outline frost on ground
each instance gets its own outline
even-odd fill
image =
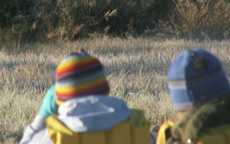
[[[2,45],[0,48],[0,132],[0,143],[4,143],[11,144],[18,143],[23,133],[24,128],[31,122],[38,111],[42,101],[43,97],[48,89],[55,81],[55,70],[57,65],[65,56],[81,47],[85,49],[92,55],[99,58],[104,66],[111,88],[111,96],[117,97],[126,101],[131,108],[136,108],[144,110],[146,118],[152,123],[151,130],[155,135],[159,127],[165,120],[174,116],[175,112],[171,103],[167,85],[167,73],[169,65],[173,61],[177,54],[185,49],[200,47],[209,51],[220,58],[223,66],[228,77],[230,76],[230,66],[229,62],[230,58],[229,40],[225,41],[211,41],[207,40],[201,41],[183,40],[166,40],[162,41],[144,38],[123,40],[118,38],[110,39],[106,38],[98,38],[73,42],[59,42],[55,44],[21,44],[18,49],[14,49],[15,45]]]

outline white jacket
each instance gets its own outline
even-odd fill
[[[58,115],[58,120],[70,129],[75,132],[95,132],[107,130],[112,129],[116,125],[124,121],[130,116],[131,112],[124,101],[113,97],[102,96],[98,95],[94,95],[92,96],[86,96],[72,99],[67,101],[60,106],[59,106],[58,111],[59,117]],[[48,130],[45,126],[45,120],[42,116],[37,115],[33,123],[26,128],[22,139],[19,144],[53,144],[48,134]]]

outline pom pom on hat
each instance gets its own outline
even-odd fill
[[[67,55],[58,66],[56,70],[56,89],[55,87],[56,103],[59,105],[63,103],[63,102],[73,98],[78,97],[89,95],[108,95],[110,91],[110,88],[108,83],[106,79],[105,73],[103,67],[98,59],[91,56],[84,50],[80,48],[77,52]]]

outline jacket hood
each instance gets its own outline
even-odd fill
[[[107,130],[111,129],[117,124],[125,120],[130,116],[131,112],[131,110],[129,109],[124,101],[113,97],[106,97],[102,95],[93,95],[91,96],[86,96],[69,100],[59,106],[58,112],[59,114],[58,118],[60,122],[61,122],[74,132],[94,132]]]

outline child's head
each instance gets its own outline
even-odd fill
[[[98,59],[91,56],[86,52],[82,49],[79,49],[77,52],[67,55],[58,66],[56,70],[56,89],[55,87],[56,103],[59,105],[68,100],[72,98],[84,96],[89,95],[108,95],[110,91],[110,88],[108,83],[106,79],[105,73],[103,67]]]
[[[214,56],[210,53],[204,50],[200,49],[193,49],[191,50],[187,50],[179,54],[171,65],[169,69],[168,76],[168,85],[172,101],[175,107],[178,112],[182,112],[195,107],[199,106],[208,102],[214,99],[224,97],[229,93],[229,84],[227,79],[222,68],[219,60]]]

